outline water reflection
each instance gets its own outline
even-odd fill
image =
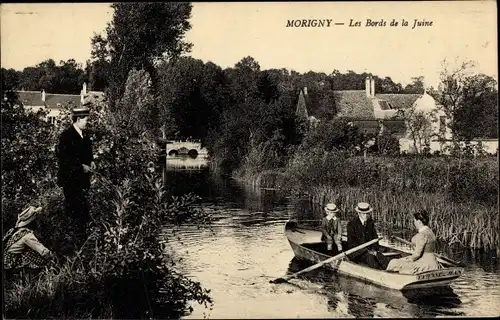
[[[283,232],[284,221],[293,216],[305,220],[322,216],[321,208],[311,205],[308,198],[286,198],[275,190],[257,189],[243,185],[233,180],[215,176],[207,169],[195,171],[168,170],[166,188],[173,194],[179,195],[190,191],[201,196],[203,210],[212,213],[216,220],[210,228],[198,228],[194,226],[185,226],[178,228],[168,244],[183,261],[177,265],[183,273],[200,282],[204,288],[210,289],[215,302],[213,310],[209,311],[194,303],[195,311],[186,318],[201,319],[207,314],[212,318],[288,318],[374,317],[387,317],[490,316],[499,314],[500,285],[498,261],[487,256],[477,255],[456,248],[456,261],[461,257],[468,262],[464,275],[452,284],[450,291],[430,294],[423,292],[401,292],[382,288],[322,269],[314,270],[284,284],[270,284],[269,280],[300,270],[310,265],[296,260]]]
[[[208,167],[208,160],[206,156],[199,155],[195,156],[190,156],[187,155],[183,156],[171,156],[167,157],[166,165],[169,170],[200,170]]]
[[[299,277],[312,283],[321,284],[322,288],[321,292],[327,296],[329,311],[347,311],[347,313],[356,317],[379,317],[390,313],[393,317],[396,311],[402,316],[423,317],[434,316],[445,313],[449,315],[459,316],[464,315],[462,311],[453,311],[463,303],[451,287],[435,288],[431,290],[414,290],[400,291],[387,289],[327,270],[319,268]],[[293,258],[290,262],[287,273],[296,273],[312,264]]]

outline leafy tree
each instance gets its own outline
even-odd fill
[[[184,137],[192,137],[204,140],[207,136],[209,131],[218,127],[220,123],[220,118],[224,108],[228,108],[230,99],[225,76],[221,68],[210,62],[205,64],[200,60],[189,57],[182,57],[175,61],[165,62],[158,67],[159,85],[159,93],[160,117],[162,122],[167,124],[167,135],[177,134]]]
[[[103,61],[105,56],[110,61],[109,72],[109,82],[108,95],[113,108],[115,102],[120,98],[124,90],[129,71],[134,68],[146,70],[150,74],[153,93],[156,98],[157,79],[155,66],[158,61],[164,59],[173,59],[181,54],[190,50],[191,45],[182,39],[184,35],[191,27],[189,20],[192,7],[191,3],[115,3],[110,6],[114,9],[113,19],[107,26],[105,36],[94,36],[93,45],[93,58]]]
[[[37,85],[39,89],[37,90],[44,90],[47,92],[54,92],[54,88],[56,85],[57,77],[56,73],[57,73],[55,61],[53,59],[49,59],[44,61],[37,65],[39,76]]]
[[[376,86],[377,88],[378,83],[381,83],[379,84],[379,88],[378,92],[376,88],[376,92],[383,93],[407,93],[405,92],[404,92],[401,84],[399,83],[394,83],[392,79],[390,77],[386,77],[383,79],[379,79],[381,80],[376,82]]]
[[[235,64],[235,68],[245,72],[252,72],[256,73],[260,71],[260,66],[258,62],[252,57],[251,56],[247,56],[242,59],[242,60]]]
[[[460,103],[462,99],[462,85],[470,68],[474,66],[474,62],[470,61],[463,62],[458,68],[450,68],[448,61],[445,58],[442,62],[443,69],[440,75],[440,83],[434,97],[439,104],[442,105],[449,120],[453,120],[455,112],[460,106]]]
[[[17,72],[19,80],[16,89],[21,89],[31,91],[38,91],[45,90],[46,92],[62,94],[79,94],[82,87],[83,82],[87,81],[86,75],[80,64],[77,64],[73,58],[66,61],[60,61],[58,66],[53,59],[48,59],[40,63],[33,67],[27,67],[21,72]]]
[[[120,125],[128,128],[129,132],[134,132],[133,136],[138,136],[142,133],[153,133],[155,128],[158,127],[156,123],[158,117],[151,105],[153,104],[153,98],[151,92],[151,81],[148,73],[143,70],[139,70],[132,69],[129,74],[123,96],[119,103],[119,107],[116,111],[116,118]]]
[[[489,136],[493,137],[497,136],[496,130],[498,121],[496,80],[489,76],[482,74],[472,74],[471,68],[475,65],[473,61],[467,61],[463,62],[456,68],[451,68],[446,58],[442,63],[443,67],[440,78],[441,82],[437,90],[432,90],[430,93],[443,108],[449,121],[449,126],[453,134],[454,139],[464,139],[469,140],[475,137],[485,136]]]
[[[464,79],[462,100],[454,115],[454,119],[453,128],[457,135],[467,140],[471,140],[477,137],[498,138],[498,93],[496,87],[496,80],[489,76],[482,74],[468,76]]]
[[[70,59],[66,61],[60,61],[60,65],[56,67],[54,80],[53,81],[53,87],[50,91],[46,89],[46,91],[56,93],[75,94],[79,93],[81,89],[84,82],[88,82],[88,79],[84,71],[79,64],[78,65],[74,59]]]
[[[265,103],[269,103],[277,99],[279,95],[279,91],[277,83],[273,78],[272,80],[270,73],[267,71],[262,71],[258,77],[257,83],[257,87],[259,92],[260,97]]]
[[[421,111],[417,111],[412,108],[405,112],[405,119],[408,135],[413,143],[414,149],[416,153],[423,153],[430,145],[430,140],[432,136],[432,127],[431,129],[432,116]]]
[[[13,90],[19,89],[20,84],[22,75],[22,73],[13,69],[9,69],[1,68],[2,86],[2,91]]]
[[[424,79],[423,75],[418,77],[412,77],[412,83],[405,86],[403,93],[412,94],[420,94],[424,93]]]
[[[89,78],[89,86],[90,90],[103,91],[107,88],[108,84],[108,77],[110,77],[109,71],[110,67],[110,60],[108,52],[108,42],[102,35],[94,33],[94,35],[91,41],[91,59],[87,61],[87,67],[86,71]]]

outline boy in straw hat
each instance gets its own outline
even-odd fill
[[[322,233],[321,241],[326,241],[327,245],[327,250],[332,251],[333,242],[335,242],[339,253],[342,249],[341,238],[342,230],[340,218],[337,216],[340,210],[338,208],[334,203],[329,203],[324,207],[325,213],[325,217],[323,218],[321,227]]]
[[[87,192],[90,186],[90,177],[91,171],[95,170],[94,158],[92,151],[92,143],[86,132],[86,129],[90,110],[89,109],[90,102],[86,102],[83,106],[72,109],[72,118],[73,124],[60,135],[57,153],[59,165],[58,176],[58,185],[62,187],[64,193],[66,213],[72,220],[76,239],[74,239],[77,246],[86,239],[86,225],[89,219],[89,212],[87,196]]]
[[[12,271],[23,268],[38,269],[44,266],[49,258],[54,257],[53,253],[38,241],[33,231],[36,227],[36,220],[42,208],[40,207],[29,206],[19,214],[14,228],[10,229],[3,238],[4,250],[4,269]]]

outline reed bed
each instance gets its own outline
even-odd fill
[[[440,240],[450,244],[456,244],[475,249],[493,249],[500,250],[500,225],[498,211],[498,185],[499,169],[495,158],[468,160],[440,157],[395,157],[377,156],[364,158],[350,156],[340,153],[311,150],[310,154],[296,154],[289,162],[284,170],[260,171],[252,171],[244,177],[245,181],[261,186],[280,188],[319,207],[318,210],[310,210],[309,215],[302,213],[301,219],[321,219],[322,212],[321,207],[333,200],[342,210],[341,219],[346,220],[354,216],[354,208],[358,202],[365,201],[370,203],[374,208],[373,216],[377,223],[393,230],[414,232],[413,215],[417,210],[426,209],[431,213],[430,226]]]
[[[324,152],[320,150],[313,150],[308,154],[299,154],[294,156],[288,164],[286,174],[289,178],[289,187],[293,189],[299,186],[306,191],[321,185],[340,185],[352,187],[361,187],[379,190],[386,190],[398,194],[406,192],[444,193],[447,201],[462,202],[466,203],[472,201],[498,207],[498,186],[499,170],[496,158],[490,158],[471,160],[461,160],[452,158],[398,157],[374,156],[366,158],[331,152]]]
[[[429,211],[431,219],[429,224],[439,239],[449,244],[458,243],[464,246],[472,248],[496,249],[500,247],[500,238],[498,234],[500,227],[498,212],[486,206],[475,203],[452,203],[445,201],[446,196],[438,193],[424,193],[406,192],[402,194],[396,194],[386,191],[349,187],[320,186],[311,190],[312,201],[322,206],[328,202],[335,202],[342,210],[341,219],[347,220],[355,216],[354,209],[357,203],[361,201],[369,202],[374,208],[373,216],[377,223],[398,230],[414,230],[413,221],[413,215],[416,211],[424,209]]]

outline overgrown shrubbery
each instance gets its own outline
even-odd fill
[[[162,225],[187,222],[208,223],[210,218],[197,208],[199,198],[193,195],[186,195],[178,198],[170,197],[164,190],[160,179],[151,166],[156,153],[154,139],[146,135],[134,135],[135,128],[122,127],[115,120],[114,116],[108,113],[104,104],[97,104],[92,110],[91,126],[98,174],[94,175],[89,197],[92,221],[88,230],[89,237],[82,248],[72,248],[72,236],[67,232],[70,221],[64,214],[63,198],[61,190],[53,184],[26,195],[16,197],[13,191],[2,193],[2,202],[11,197],[17,201],[10,208],[8,215],[3,214],[3,223],[12,226],[16,215],[25,203],[18,199],[28,199],[42,203],[44,210],[38,231],[40,239],[59,256],[59,261],[42,271],[39,277],[30,281],[11,281],[6,284],[5,315],[10,318],[176,318],[190,312],[189,301],[197,301],[203,304],[212,303],[208,293],[197,283],[176,272],[175,263],[165,252],[158,239]],[[46,125],[33,116],[28,116],[30,129],[10,131],[19,136],[29,135]],[[8,150],[36,149],[49,135],[42,136],[33,134],[33,144],[17,146]],[[4,183],[16,184],[14,172]],[[2,162],[11,156],[2,150]],[[56,161],[45,167],[57,168]],[[32,167],[27,167],[27,172],[38,172]],[[2,135],[2,149],[4,146],[4,135]],[[61,123],[67,123],[67,119],[63,118]],[[54,144],[53,140],[44,143]]]
[[[489,205],[497,205],[498,197],[498,185],[499,171],[494,158],[489,158],[470,160],[461,160],[450,157],[436,157],[428,158],[420,156],[404,156],[398,157],[376,156],[364,158],[360,156],[354,157],[338,152],[326,152],[321,149],[314,149],[307,153],[298,153],[289,163],[286,174],[291,177],[290,185],[307,189],[313,186],[320,185],[347,186],[370,188],[395,192],[414,191],[432,193],[443,193],[452,201],[458,202],[465,201],[477,201]]]
[[[35,113],[26,113],[23,108],[16,105],[17,95],[13,92],[1,92],[8,95],[8,99],[1,101],[2,108],[1,112],[2,122],[1,128],[2,132],[1,142],[2,146],[1,160],[2,174],[2,219],[5,228],[15,223],[16,216],[9,213],[13,212],[20,212],[28,200],[38,197],[55,187],[56,161],[54,151],[54,132],[51,125],[41,118],[46,114],[42,111]]]

